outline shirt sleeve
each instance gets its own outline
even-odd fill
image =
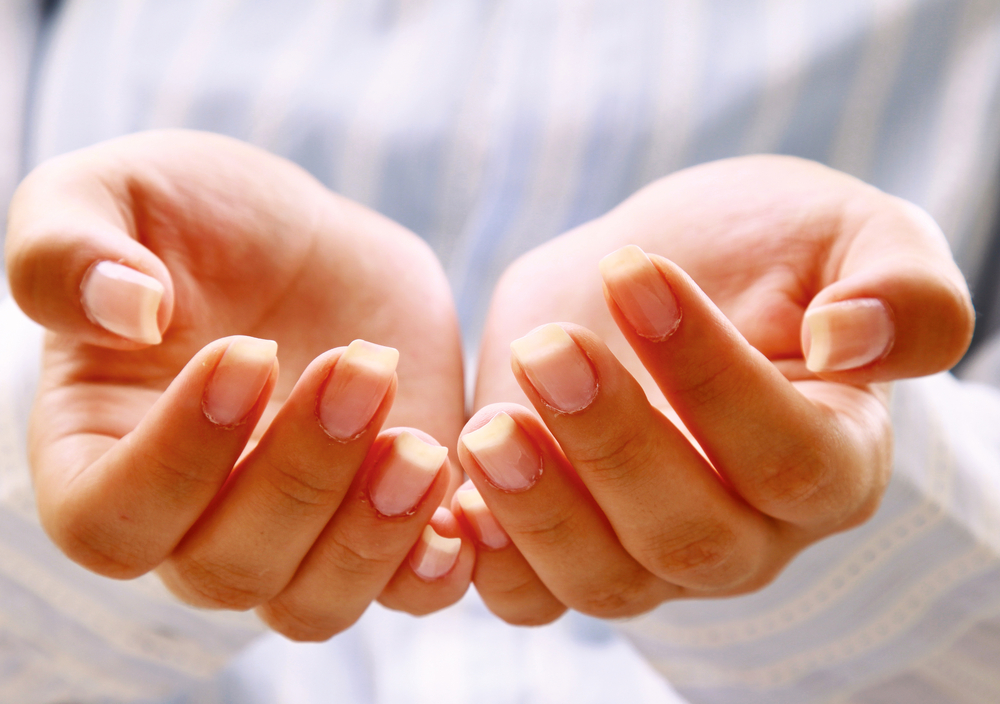
[[[175,601],[153,574],[131,581],[116,581],[97,576],[67,560],[44,534],[36,515],[25,450],[26,422],[37,382],[42,329],[26,318],[8,297],[0,301],[0,688],[3,700],[25,704],[59,701],[129,702],[167,696],[213,674],[265,630],[252,614],[194,610]]]
[[[773,584],[757,593],[737,599],[670,602],[619,627],[690,702],[790,703],[821,702],[869,703],[1000,702],[1000,491],[1000,392],[991,386],[959,381],[948,373],[895,383],[891,407],[896,441],[894,474],[877,515],[859,528],[824,540],[802,553]]]

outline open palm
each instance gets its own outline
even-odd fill
[[[378,441],[380,426],[409,426],[452,447],[463,420],[460,344],[451,295],[435,257],[417,237],[390,221],[331,193],[297,166],[222,136],[168,131],[134,136],[59,158],[37,169],[19,190],[12,207],[7,250],[12,290],[25,311],[49,328],[30,446],[40,513],[48,532],[72,558],[99,572],[125,578],[158,567],[170,587],[194,604],[243,608],[268,603],[263,616],[294,636],[322,637],[347,625],[393,576],[448,487],[449,470],[427,475],[418,511],[382,523],[368,505],[364,475],[378,472],[364,463],[373,444],[391,454],[396,431]],[[97,260],[118,263],[157,279],[165,290],[157,312],[163,342],[151,346],[126,339],[97,324],[81,302],[81,288]],[[337,437],[321,407],[324,392],[366,375],[381,375],[383,399],[353,432]],[[200,407],[228,357],[248,380],[247,408],[236,423],[211,424]],[[338,559],[345,572],[364,572],[348,613],[326,614],[308,596],[319,590],[336,591],[337,578],[311,576]],[[458,574],[447,595],[392,603],[418,612],[454,599],[465,589]],[[266,344],[233,335],[277,341],[280,374]],[[342,347],[359,338],[374,345],[354,344],[360,355],[346,356]],[[366,521],[380,527],[364,538]]]

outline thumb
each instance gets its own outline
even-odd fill
[[[136,239],[138,231],[126,176],[114,161],[101,159],[100,147],[61,156],[38,167],[19,186],[10,207],[6,248],[7,273],[13,297],[27,315],[50,330],[77,337],[82,342],[117,349],[133,349],[159,343],[173,312],[174,293],[171,277],[163,262]]]
[[[927,375],[950,368],[961,359],[971,340],[975,317],[968,288],[950,253],[946,240],[933,219],[919,207],[878,191],[854,222],[849,214],[843,227],[854,229],[843,256],[831,282],[814,297],[806,310],[801,329],[803,351],[809,370],[831,380],[849,383],[866,383]]]

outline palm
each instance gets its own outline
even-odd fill
[[[140,176],[131,184],[130,205],[134,222],[124,223],[136,238],[161,258],[172,276],[175,300],[172,318],[161,345],[123,352],[80,342],[78,336],[49,335],[39,413],[60,418],[60,432],[108,442],[129,432],[193,355],[209,341],[238,333],[278,341],[281,373],[265,419],[273,417],[308,362],[324,351],[360,338],[400,349],[399,390],[388,423],[419,427],[451,446],[463,420],[458,332],[446,283],[432,256],[415,236],[380,216],[332,195],[298,169],[266,154],[221,140],[209,150],[199,143],[216,139],[200,135],[189,140],[191,149],[160,150],[153,144]]]
[[[476,400],[477,407],[496,401],[524,399],[509,370],[507,344],[538,325],[555,320],[576,322],[596,332],[640,382],[654,405],[667,409],[665,399],[620,332],[605,304],[597,263],[603,256],[629,242],[673,260],[689,274],[750,342],[792,379],[806,377],[800,340],[801,317],[813,296],[836,277],[839,259],[850,255],[849,244],[854,232],[836,233],[832,224],[838,222],[843,204],[822,187],[823,179],[845,178],[816,165],[770,158],[753,158],[714,163],[683,172],[645,189],[612,212],[534,250],[513,265],[497,288],[487,328]],[[856,391],[811,383],[805,388],[810,395],[846,394],[856,398]],[[801,170],[808,178],[789,178],[789,170]]]

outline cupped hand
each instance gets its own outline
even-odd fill
[[[568,608],[614,618],[643,612],[670,598],[736,595],[762,588],[799,551],[816,540],[860,524],[876,510],[891,473],[892,433],[887,405],[888,381],[946,370],[960,359],[971,338],[973,314],[968,291],[938,228],[920,209],[821,165],[786,157],[751,157],[716,162],[677,173],[644,189],[608,214],[534,250],[510,266],[495,292],[483,339],[474,414],[460,438],[459,456],[473,483],[458,490],[452,506],[480,542],[474,582],[493,612],[514,623],[544,623]]]
[[[454,602],[466,589],[475,555],[447,510],[434,512],[454,476],[436,437],[452,447],[464,420],[460,344],[451,293],[435,257],[417,237],[392,222],[329,192],[302,170],[281,159],[226,138],[186,131],[134,135],[61,157],[39,167],[21,185],[10,208],[7,259],[12,294],[25,312],[48,329],[40,386],[31,424],[29,447],[40,517],[48,533],[72,559],[101,574],[128,579],[154,569],[183,600],[206,607],[255,608],[272,627],[294,638],[322,639],[350,625],[376,596],[394,608],[422,613]]]

